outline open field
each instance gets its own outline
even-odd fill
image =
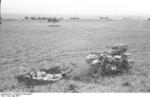
[[[46,22],[14,21],[4,21],[0,28],[0,90],[5,92],[6,91],[10,91],[17,92],[15,91],[28,92],[150,92],[150,38],[150,21],[134,20],[119,20],[115,21],[64,21],[57,23],[52,24]],[[125,43],[129,45],[129,51],[132,55],[135,62],[133,68],[131,69],[131,73],[122,75],[105,77],[97,79],[93,79],[87,75],[89,67],[85,62],[85,57],[92,51],[98,50],[102,50],[110,46],[115,43]],[[76,64],[76,65],[70,79],[63,79],[55,83],[47,85],[31,87],[29,88],[22,84],[18,83],[14,77],[15,76],[23,73],[24,69],[28,70],[32,68],[36,68],[38,69],[43,68],[47,68],[51,67],[55,65],[64,65],[71,66],[70,62]]]

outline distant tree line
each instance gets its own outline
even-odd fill
[[[58,22],[64,19],[62,18],[50,17],[36,17],[32,16],[32,17],[25,16],[24,19],[27,20],[47,20],[49,22]]]
[[[108,17],[99,17],[100,20],[108,20],[110,18]]]
[[[59,18],[53,17],[55,18],[49,18],[47,19],[49,23],[50,22],[60,22],[58,21],[63,20],[63,18]]]
[[[70,20],[79,20],[81,18],[75,17],[71,17]]]

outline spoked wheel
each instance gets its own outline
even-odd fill
[[[95,65],[97,66],[93,66],[90,71],[91,76],[95,78],[99,77],[102,73],[102,66]]]
[[[128,62],[124,60],[122,63],[122,68],[127,69],[133,68],[132,67]]]
[[[132,68],[132,67],[128,62],[124,60],[124,62],[123,60],[119,68],[122,74],[129,73],[130,72],[130,68]]]

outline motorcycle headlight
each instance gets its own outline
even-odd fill
[[[88,55],[85,60],[87,60],[85,61],[89,64],[91,64],[93,60],[98,59],[98,56],[94,54],[90,54],[92,55]]]

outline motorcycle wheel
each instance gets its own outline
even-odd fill
[[[90,75],[95,78],[99,77],[102,73],[102,66],[95,65],[97,66],[93,66],[90,71]]]
[[[130,64],[126,61],[124,60],[122,63],[124,69],[130,69],[131,68]]]

